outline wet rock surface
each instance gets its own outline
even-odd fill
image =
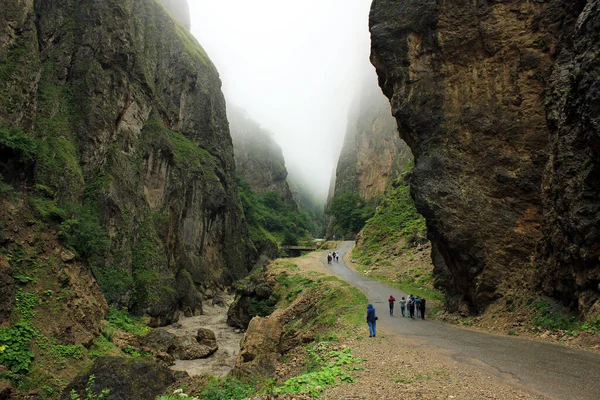
[[[105,231],[111,250],[99,257],[103,262],[94,263],[94,275],[110,303],[126,307],[134,314],[150,316],[152,326],[162,326],[174,322],[180,310],[192,315],[201,310],[201,291],[215,286],[229,284],[247,273],[246,248],[243,244],[246,228],[233,174],[235,166],[221,82],[215,67],[191,34],[168,14],[160,3],[148,0],[136,0],[125,5],[117,0],[70,2],[52,1],[12,3],[1,15],[0,54],[7,65],[0,105],[0,116],[8,132],[17,132],[35,142],[35,162],[17,152],[2,148],[2,157],[7,159],[0,171],[5,182],[17,188],[38,185],[61,206],[66,202],[89,207],[83,198],[93,199],[95,212],[85,216],[96,220]],[[185,0],[164,0],[167,6],[178,18],[178,10],[188,8]],[[60,255],[70,263],[68,253]]]

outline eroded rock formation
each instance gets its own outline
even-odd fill
[[[413,194],[420,212],[425,216],[434,250],[433,258],[440,276],[446,276],[451,308],[456,309],[462,301],[474,310],[479,310],[511,290],[533,291],[541,286],[545,292],[586,313],[598,299],[600,289],[598,196],[600,188],[599,159],[599,91],[597,83],[600,9],[599,1],[574,1],[558,0],[533,2],[511,1],[496,2],[476,1],[439,2],[427,0],[374,0],[371,12],[372,52],[371,59],[378,72],[380,85],[391,103],[401,136],[410,146],[415,156],[416,165],[412,179]]]
[[[362,86],[349,111],[347,129],[335,172],[330,187],[327,205],[328,210],[334,198],[349,193],[358,193],[363,201],[375,203],[382,199],[383,194],[412,160],[412,155],[407,144],[398,137],[396,121],[391,114],[389,103],[376,84],[376,78],[371,72],[363,78]],[[334,218],[330,215],[327,219],[327,236],[331,237],[335,235],[340,236],[340,232],[336,230]]]

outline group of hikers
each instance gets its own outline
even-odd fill
[[[408,308],[409,317],[414,319],[416,313],[417,318],[425,319],[426,303],[426,299],[410,294],[406,300],[404,296],[399,302],[401,309],[402,316],[405,317],[405,312]],[[394,305],[396,300],[391,294],[388,299],[390,314],[392,317],[394,314]]]
[[[402,316],[406,318],[406,310],[408,309],[409,318],[415,319],[415,313],[417,318],[425,319],[426,305],[426,299],[410,294],[407,298],[403,297],[397,302],[400,304]],[[376,322],[378,318],[375,313],[375,309],[371,303],[368,303],[366,319],[369,327],[369,337],[376,337]],[[390,316],[394,316],[394,308],[396,300],[393,295],[390,295],[388,299]]]
[[[334,261],[339,262],[339,253],[335,251],[333,252],[328,253],[327,260],[328,264],[331,264],[333,260]]]

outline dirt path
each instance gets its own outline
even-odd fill
[[[600,356],[593,353],[530,340],[488,334],[461,329],[441,323],[388,316],[386,299],[392,293],[397,299],[406,294],[358,274],[346,266],[341,256],[339,264],[326,265],[324,251],[310,256],[310,260],[322,264],[310,268],[324,270],[341,278],[363,290],[378,312],[378,336],[375,340],[366,337],[366,328],[351,345],[358,355],[368,359],[366,370],[359,374],[359,384],[342,385],[327,392],[327,398],[362,399],[398,399],[437,398],[478,399],[483,398],[506,399],[528,398],[537,399],[600,399]],[[344,242],[339,249],[342,256],[352,248],[354,242]]]
[[[176,335],[195,335],[199,327],[207,328],[213,330],[215,334],[219,348],[217,352],[207,359],[189,360],[177,360],[175,365],[170,368],[176,371],[186,371],[191,376],[195,376],[207,373],[217,376],[226,376],[233,367],[240,350],[240,342],[243,336],[238,330],[230,327],[226,324],[228,306],[233,298],[228,298],[225,306],[204,305],[204,315],[187,318],[183,318],[177,323],[168,327],[167,330]]]

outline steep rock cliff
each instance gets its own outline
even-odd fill
[[[195,39],[154,0],[52,0],[12,2],[0,12],[0,78],[3,82],[0,99],[2,165],[0,171],[4,180],[28,198],[38,196],[60,209],[76,210],[57,214],[63,236],[76,247],[82,232],[93,235],[95,248],[80,248],[79,257],[87,259],[100,286],[110,302],[129,307],[134,313],[151,315],[156,325],[172,321],[177,310],[196,311],[201,305],[200,292],[205,288],[226,284],[246,274],[245,223],[233,174],[235,167],[223,96],[217,71]],[[90,220],[100,222],[99,229],[83,229]]]
[[[236,169],[237,173],[249,184],[254,191],[259,193],[276,192],[282,200],[296,208],[297,206],[289,187],[287,180],[288,173],[281,148],[275,141],[273,137],[248,116],[247,112],[239,107],[228,105],[228,116],[234,149]]]
[[[477,1],[439,2],[424,0],[374,0],[371,12],[372,52],[371,59],[378,72],[380,85],[390,101],[402,137],[413,149],[416,165],[412,179],[413,193],[418,209],[426,218],[438,275],[445,276],[451,309],[463,302],[474,310],[480,310],[506,292],[515,289],[533,291],[542,281],[544,290],[571,305],[598,296],[598,204],[591,199],[598,194],[598,127],[597,86],[595,81],[598,38],[593,33],[598,20],[598,2],[556,0],[535,2],[508,1],[496,2]]]
[[[334,196],[350,192],[357,192],[364,200],[368,201],[382,195],[412,158],[409,147],[398,137],[396,121],[391,114],[389,103],[376,85],[373,77],[364,81],[360,92],[349,112],[348,126],[336,170]]]
[[[369,79],[364,79],[360,92],[351,107],[349,112],[347,129],[342,150],[339,157],[335,175],[332,180],[327,208],[330,209],[334,198],[351,193],[357,193],[362,200],[368,203],[376,203],[413,158],[408,146],[398,136],[396,121],[391,114],[389,104],[375,83],[375,77],[369,75]],[[333,217],[328,217],[327,234],[340,236],[340,229],[336,228],[336,224]]]

